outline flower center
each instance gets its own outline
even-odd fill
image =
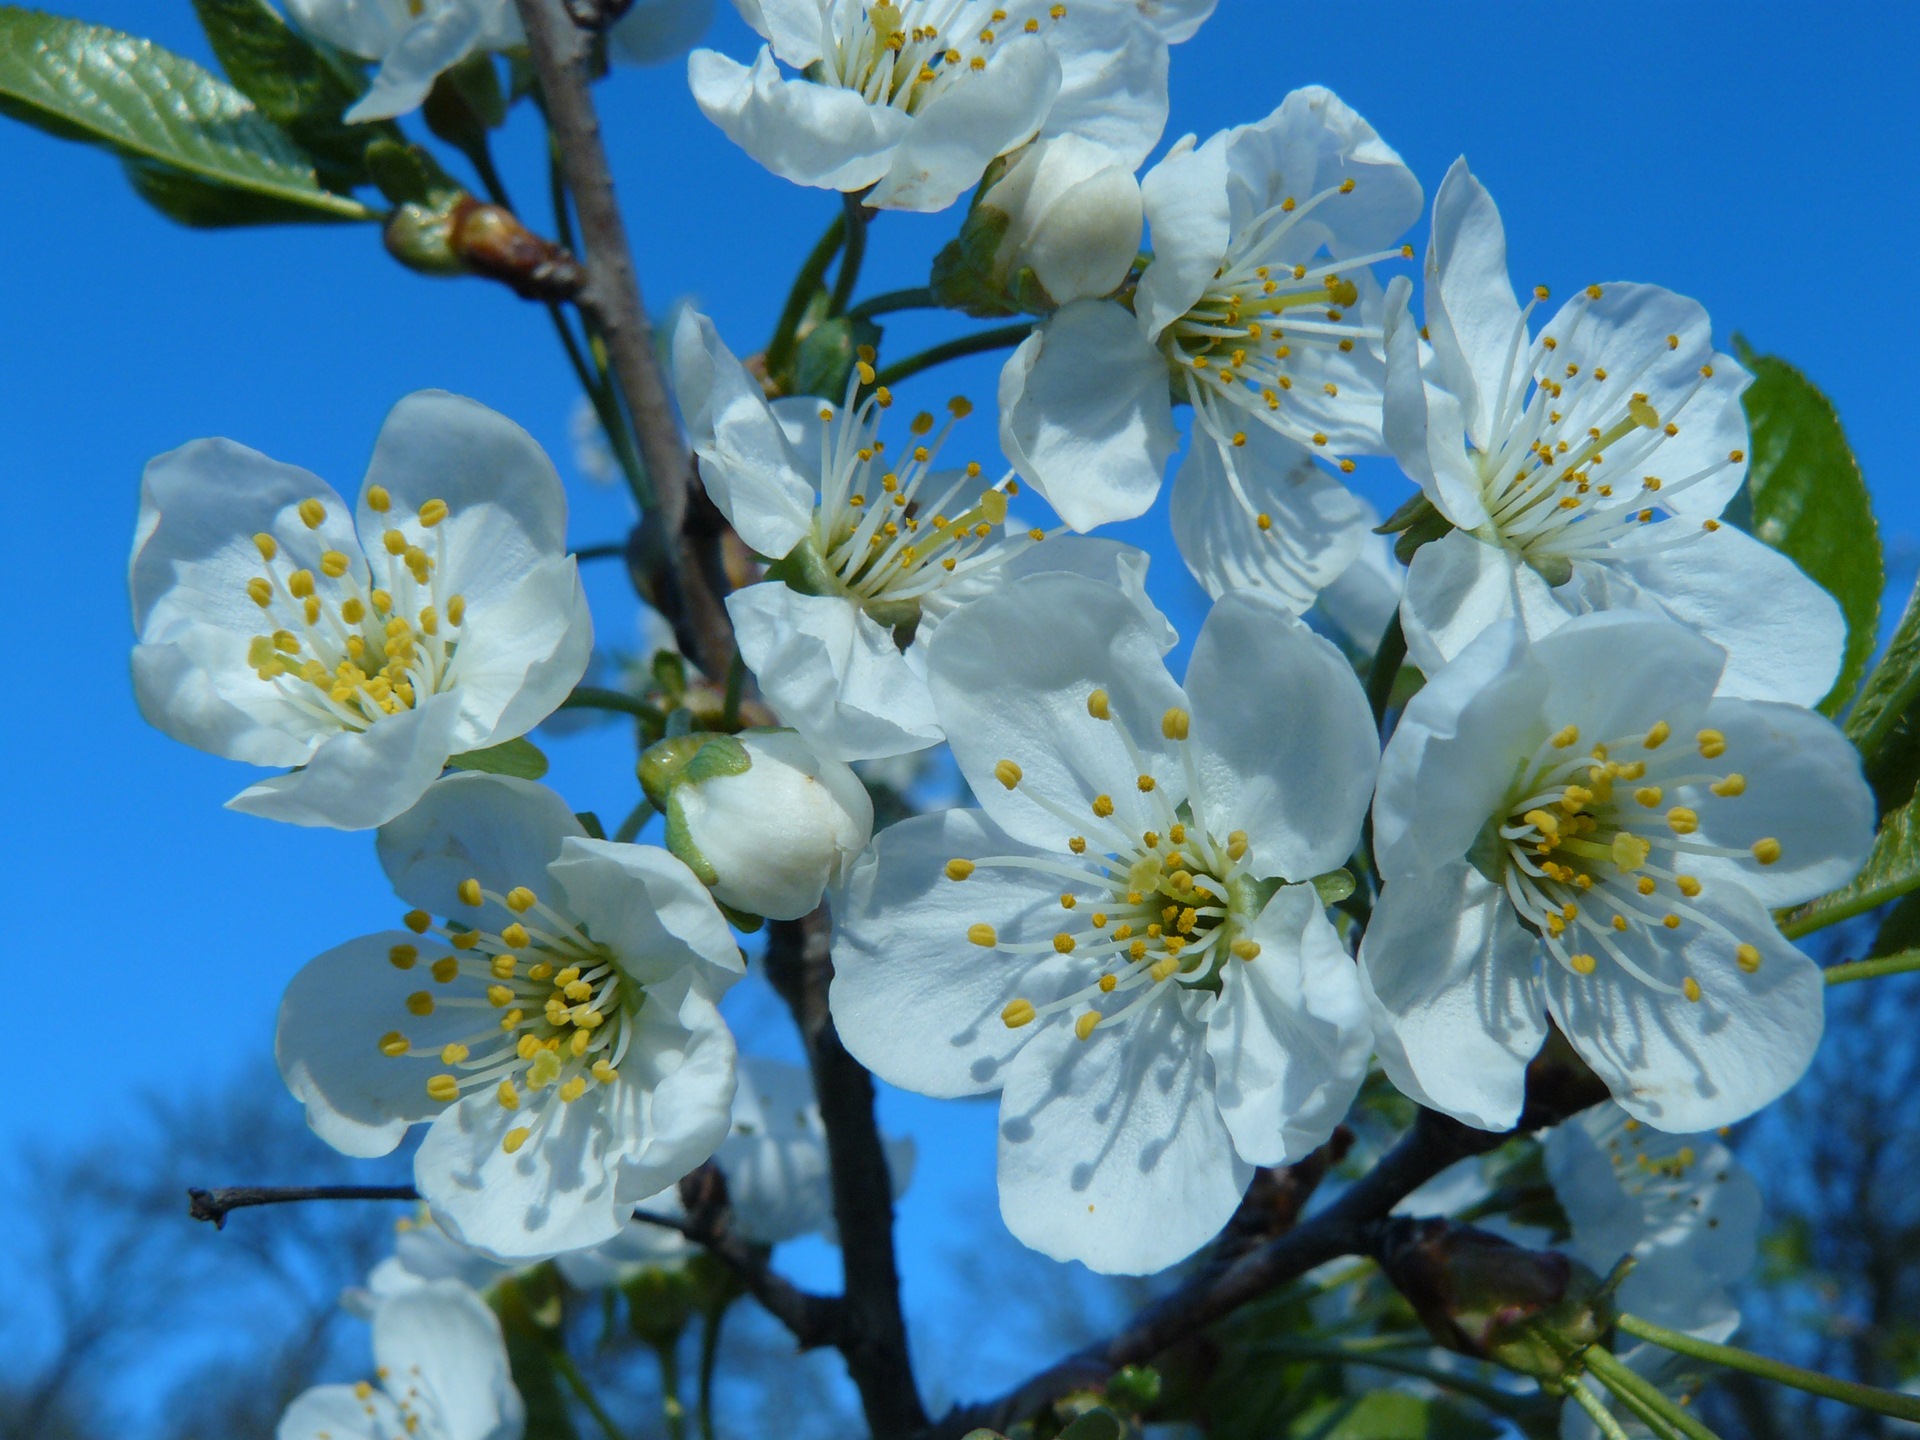
[[[444,500],[428,500],[416,514],[421,538],[433,541],[432,555],[403,530],[389,527],[383,537],[383,556],[361,560],[340,551],[323,551],[318,572],[292,566],[274,537],[263,532],[253,537],[267,573],[247,580],[246,592],[275,629],[252,638],[247,657],[259,677],[317,720],[361,732],[386,716],[413,708],[423,697],[451,688],[466,602],[459,594],[443,596],[438,578],[444,559],[444,521],[450,512]],[[308,529],[318,529],[327,516],[324,503],[310,497],[297,508]],[[391,510],[391,497],[377,485],[367,493],[368,507],[383,516]],[[363,585],[361,575],[379,575],[384,570],[386,585]]]
[[[1698,1001],[1703,993],[1696,978],[1685,975],[1677,985],[1651,975],[1622,949],[1622,937],[1694,925],[1726,941],[1740,968],[1752,974],[1762,963],[1758,948],[1691,903],[1703,893],[1703,881],[1682,869],[1690,856],[1747,857],[1769,866],[1782,855],[1778,840],[1765,837],[1745,851],[1696,840],[1701,815],[1676,793],[1686,789],[1696,805],[1729,803],[1746,793],[1743,775],[1702,764],[1723,758],[1728,742],[1719,730],[1699,730],[1696,751],[1666,748],[1672,729],[1662,720],[1642,735],[1607,740],[1576,756],[1581,733],[1571,724],[1552,735],[1521,770],[1522,777],[1474,850],[1473,862],[1505,890],[1520,918],[1539,933],[1553,959],[1578,976],[1594,974],[1599,950],[1649,989]]]
[[[438,1440],[446,1434],[437,1405],[431,1395],[422,1391],[419,1382],[421,1374],[419,1365],[412,1365],[404,1376],[397,1377],[384,1366],[376,1372],[382,1388],[398,1413],[382,1413],[372,1402],[375,1391],[372,1382],[360,1381],[353,1386],[354,1396],[361,1406],[368,1423],[377,1429],[376,1440]]]
[[[1499,411],[1493,419],[1491,448],[1473,453],[1489,521],[1478,533],[1482,539],[1512,549],[1537,565],[1557,585],[1570,576],[1569,562],[1618,549],[1618,541],[1639,527],[1672,515],[1671,497],[1745,459],[1741,450],[1683,477],[1643,473],[1656,464],[1658,447],[1681,428],[1655,411],[1647,394],[1632,388],[1658,363],[1657,351],[1621,375],[1602,363],[1557,362],[1558,339],[1547,335],[1540,340],[1539,368],[1515,413],[1517,395],[1503,378]],[[1548,292],[1540,286],[1520,316],[1508,361],[1509,375],[1528,347],[1527,318]],[[1637,554],[1685,543],[1692,533],[1684,528],[1633,545]],[[1566,418],[1575,408],[1613,416],[1606,424],[1575,428]],[[1700,366],[1701,384],[1714,374],[1711,362]],[[1604,291],[1598,285],[1587,288],[1588,298],[1598,300]],[[1668,350],[1679,349],[1680,337],[1669,335]],[[1703,529],[1718,529],[1718,520],[1706,519]]]
[[[1015,3],[1011,8],[988,7],[977,0],[897,0],[893,3],[858,3],[835,6],[826,53],[809,72],[815,80],[858,92],[867,103],[894,107],[913,115],[952,84],[957,76],[984,70],[993,47],[1007,36],[1041,33],[1044,20],[1055,24],[1067,14],[1066,4]]]
[[[1350,275],[1382,260],[1413,257],[1410,244],[1341,261],[1294,258],[1304,249],[1294,229],[1320,206],[1354,192],[1357,182],[1350,177],[1302,202],[1289,195],[1237,230],[1227,255],[1200,301],[1164,331],[1159,341],[1177,391],[1192,403],[1198,423],[1223,447],[1230,486],[1264,531],[1272,522],[1245,495],[1230,452],[1247,444],[1244,423],[1249,417],[1285,436],[1324,448],[1330,443],[1326,433],[1290,419],[1286,402],[1302,359],[1310,369],[1330,350],[1345,354],[1380,340],[1382,332],[1349,314],[1359,300],[1359,286]],[[1340,396],[1338,383],[1327,379],[1320,388],[1329,400]],[[1355,462],[1342,458],[1339,468],[1351,474]]]
[[[1662,1134],[1619,1112],[1592,1129],[1593,1137],[1607,1157],[1616,1179],[1626,1194],[1640,1200],[1646,1208],[1649,1236],[1679,1221],[1698,1223],[1697,1212],[1703,1208],[1701,1156],[1685,1137]],[[1724,1166],[1707,1177],[1715,1184],[1727,1182],[1730,1172]],[[1708,1228],[1717,1228],[1720,1222],[1716,1216],[1705,1219]]]
[[[428,1096],[449,1103],[474,1090],[491,1088],[502,1108],[511,1111],[550,1088],[569,1105],[593,1087],[614,1084],[631,1039],[630,1019],[646,1001],[643,990],[625,979],[614,953],[522,885],[498,895],[469,878],[458,886],[458,901],[470,907],[492,902],[517,917],[498,932],[437,922],[425,911],[413,910],[404,917],[408,930],[443,941],[447,952],[433,957],[409,941],[392,946],[388,960],[403,972],[425,963],[436,988],[416,991],[405,1000],[410,1015],[425,1018],[440,1009],[470,1010],[488,1022],[437,1048],[415,1046],[401,1030],[390,1031],[377,1042],[383,1055],[438,1058],[448,1069],[427,1081]],[[504,1136],[504,1149],[511,1154],[533,1136],[533,1128],[514,1128]],[[546,1104],[534,1125],[543,1128],[556,1110]]]
[[[949,418],[935,433],[935,416],[921,411],[910,424],[915,443],[904,457],[890,457],[877,429],[880,414],[892,405],[891,391],[880,385],[862,400],[858,390],[875,385],[872,352],[863,348],[841,409],[822,404],[821,491],[812,537],[769,573],[806,593],[845,595],[888,628],[916,623],[923,603],[942,589],[995,568],[1048,535],[1037,528],[1010,540],[1003,533],[1009,495],[1018,494],[1018,481],[1010,474],[992,487],[981,486],[982,466],[971,461],[959,475],[934,473],[934,465],[955,423],[973,411],[964,396],[948,402]]]
[[[948,880],[962,883],[981,867],[1032,871],[1062,878],[1060,930],[1048,941],[1004,942],[990,923],[978,922],[967,930],[970,943],[1008,955],[1077,955],[1095,962],[1099,976],[1076,992],[1040,1005],[1019,997],[1003,1008],[1001,1020],[1010,1028],[1020,1028],[1043,1016],[1075,1011],[1074,1032],[1085,1041],[1100,1024],[1120,1022],[1178,989],[1218,990],[1220,972],[1230,956],[1251,962],[1260,946],[1236,933],[1277,885],[1247,874],[1248,838],[1235,830],[1222,842],[1212,836],[1200,811],[1195,763],[1185,745],[1191,717],[1177,706],[1164,712],[1162,734],[1178,744],[1190,799],[1174,805],[1111,705],[1106,690],[1094,689],[1086,701],[1090,715],[1115,727],[1131,757],[1137,773],[1126,782],[1155,803],[1162,828],[1133,834],[1120,827],[1111,795],[1100,793],[1090,802],[1091,821],[1028,786],[1023,793],[1072,827],[1087,827],[1067,841],[1065,858],[1025,855],[954,858],[944,868]],[[1010,791],[1022,787],[1025,776],[1015,760],[1002,759],[994,775]]]

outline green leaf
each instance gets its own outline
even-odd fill
[[[1920,834],[1911,803],[1886,815],[1864,868],[1850,884],[1806,904],[1785,917],[1780,928],[1788,938],[1796,938],[1866,912],[1920,888]]]
[[[413,203],[431,206],[442,206],[461,195],[461,189],[429,151],[400,139],[382,136],[367,146],[365,157],[370,177],[386,198],[396,204]]]
[[[348,189],[367,180],[364,152],[373,139],[400,135],[393,123],[349,124],[341,117],[366,88],[364,76],[355,64],[332,49],[308,39],[290,28],[266,0],[194,0],[194,7],[217,59],[234,85],[313,157],[328,183]]]
[[[188,223],[249,223],[378,219],[377,213],[358,201],[321,188],[310,158],[242,93],[194,63],[142,39],[103,27],[10,6],[0,6],[0,111],[57,136],[101,146],[137,167],[136,188],[174,217],[200,215]],[[204,194],[207,189],[235,190],[249,198],[221,212]]]
[[[1918,588],[1909,602],[1883,656],[1868,677],[1846,721],[1845,730],[1862,754],[1868,778],[1884,811],[1905,804],[1913,797],[1920,775],[1920,653],[1920,592]]]
[[[481,750],[454,755],[448,762],[451,768],[503,775],[537,781],[547,773],[549,763],[543,751],[522,736]]]
[[[1379,1389],[1363,1395],[1327,1402],[1306,1412],[1285,1432],[1290,1440],[1495,1440],[1501,1429],[1442,1400],[1435,1400],[1405,1391]]]
[[[1103,1408],[1096,1408],[1080,1415],[1059,1432],[1058,1440],[1122,1440],[1124,1429],[1122,1422],[1111,1413]]]
[[[607,835],[603,824],[595,811],[577,812],[575,817],[591,839],[605,840]]]
[[[1867,488],[1831,402],[1796,369],[1778,357],[1757,355],[1737,336],[1739,359],[1756,377],[1743,398],[1752,435],[1748,491],[1751,503],[1751,534],[1788,557],[1838,600],[1847,621],[1848,640],[1840,676],[1820,707],[1828,715],[1839,713],[1853,693],[1875,647],[1884,571],[1882,551]]]

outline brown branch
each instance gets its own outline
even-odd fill
[[[841,1242],[845,1280],[845,1334],[838,1343],[861,1398],[866,1421],[876,1440],[915,1434],[929,1423],[915,1383],[901,1302],[893,1232],[892,1180],[875,1113],[872,1076],[843,1047],[828,1010],[828,988],[832,975],[827,914],[823,907],[800,921],[770,924],[765,964],[768,978],[793,1012],[807,1052],[828,1145],[835,1214]]]
[[[227,1215],[233,1210],[258,1206],[316,1200],[372,1200],[411,1201],[419,1199],[418,1193],[412,1185],[331,1185],[327,1186],[236,1186],[210,1190],[197,1188],[188,1190],[190,1216],[194,1219],[210,1222],[218,1229],[223,1229]]]
[[[653,494],[654,554],[658,557],[652,599],[690,639],[693,657],[708,675],[725,676],[734,654],[730,624],[712,580],[713,568],[685,527],[690,499],[697,484],[657,357],[591,91],[593,36],[578,26],[560,0],[514,0],[526,34],[565,184],[572,195],[585,251],[586,278],[574,301],[603,343],[630,417]]]

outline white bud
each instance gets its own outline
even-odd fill
[[[1144,220],[1139,182],[1122,159],[1101,145],[1070,133],[1030,144],[982,197],[979,207],[1004,213],[1010,224],[994,256],[993,279],[1004,287],[1023,268],[1029,268],[1056,305],[1110,295],[1125,279],[1139,251]]]
[[[737,737],[751,762],[744,771],[676,784],[673,794],[687,837],[714,875],[709,885],[716,899],[740,911],[777,920],[797,919],[817,907],[828,884],[835,883],[870,840],[873,806],[865,788],[847,764],[816,755],[797,734],[787,731],[748,732]]]

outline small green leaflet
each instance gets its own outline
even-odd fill
[[[0,111],[59,137],[95,144],[123,158],[138,191],[171,217],[192,225],[376,219],[379,214],[357,200],[322,189],[307,155],[237,90],[195,63],[139,38],[103,27],[10,6],[0,6]]]
[[[549,762],[543,752],[530,741],[523,737],[506,741],[494,746],[453,756],[447,763],[451,768],[503,775],[537,781],[547,773]]]

